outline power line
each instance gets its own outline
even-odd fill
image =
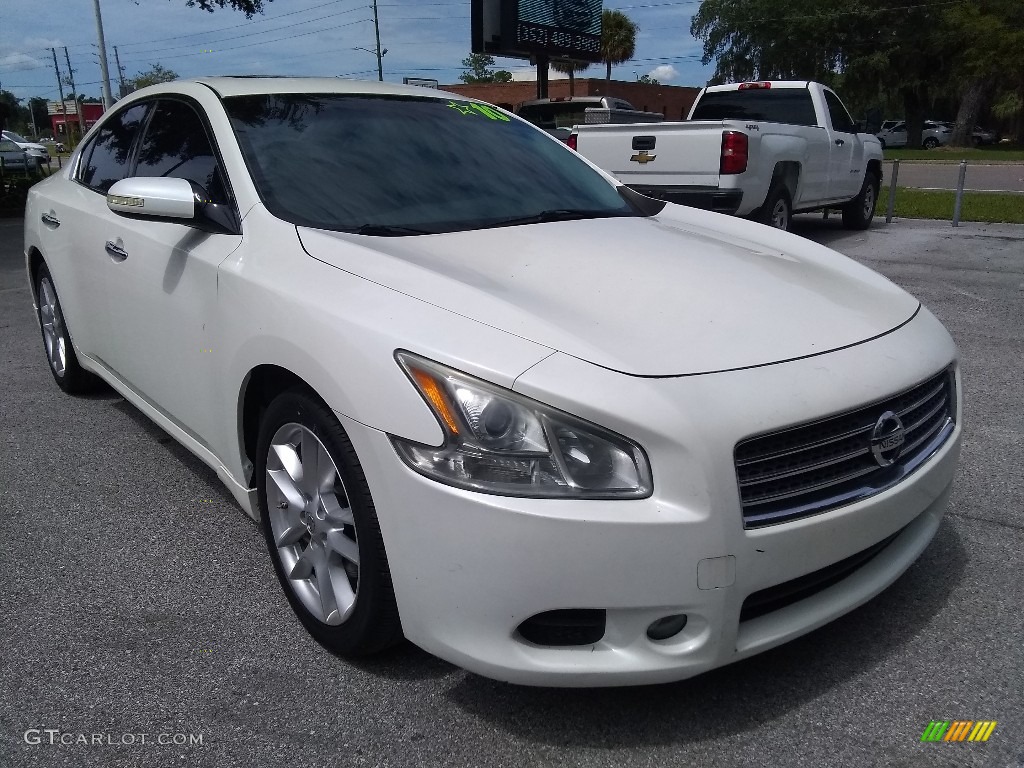
[[[179,50],[183,48],[193,48],[197,45],[207,46],[219,43],[261,35],[273,34],[281,30],[321,21],[330,18],[355,12],[363,9],[363,7],[358,7],[316,18],[277,27],[273,29],[247,33],[219,39],[208,40],[200,43],[193,42],[189,44],[172,46],[160,49],[150,49],[146,51],[147,55],[167,51]],[[130,50],[128,53],[139,53]],[[206,35],[197,35],[201,38]],[[127,46],[118,46],[122,48]]]
[[[263,45],[270,45],[275,43],[297,38],[334,30],[370,21],[370,19],[360,19],[355,21],[344,24],[297,34],[273,40],[260,41],[237,46],[233,46],[220,49],[214,53],[219,53],[227,51],[236,50]],[[201,51],[188,54],[181,54],[159,57],[163,59],[176,59],[189,57],[211,55]],[[141,57],[133,59],[126,58],[124,62],[131,62],[150,61],[150,57]]]
[[[315,10],[342,2],[348,2],[348,0],[329,0],[329,1],[307,8],[267,17],[263,16],[241,23],[212,29],[199,34],[214,34],[255,24],[275,21],[282,18]],[[192,33],[148,40],[131,42],[118,47],[124,48],[129,46],[146,45],[179,39],[195,37],[197,33]]]

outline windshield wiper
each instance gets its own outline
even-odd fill
[[[342,230],[354,234],[370,236],[405,236],[414,235],[437,234],[433,231],[403,226],[391,225],[381,225],[365,224],[356,228]]]
[[[510,226],[525,224],[542,223],[587,219],[616,216],[621,214],[614,211],[585,209],[548,209],[534,214],[518,217],[513,217],[495,222],[489,226],[493,227]]]

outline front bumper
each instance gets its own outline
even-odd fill
[[[955,346],[931,314],[924,309],[915,320],[882,338],[837,352],[761,368],[671,379],[638,379],[555,354],[519,379],[516,390],[600,423],[639,441],[649,453],[655,478],[655,495],[645,500],[607,501],[517,499],[462,491],[433,482],[404,467],[385,434],[343,418],[363,465],[376,502],[405,634],[413,642],[440,657],[485,676],[523,684],[573,686],[653,683],[682,679],[763,651],[818,627],[864,603],[894,581],[922,552],[940,525],[958,460],[961,428],[915,473],[898,485],[868,499],[807,518],[754,530],[743,529],[732,459],[734,444],[748,435],[851,409],[922,381],[956,360]],[[560,648],[535,646],[518,635],[517,626],[538,613],[563,609],[603,609],[607,616],[604,637],[591,645]],[[775,610],[741,622],[742,603],[750,595],[834,565],[893,536],[885,549],[830,586]],[[687,614],[686,628],[668,641],[651,641],[645,631],[653,621],[672,614]],[[575,409],[564,399],[565,381],[573,382]]]

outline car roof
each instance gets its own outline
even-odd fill
[[[453,95],[436,89],[374,81],[355,80],[333,77],[307,77],[223,76],[196,78],[192,81],[206,85],[223,97],[285,93],[323,93],[397,95],[443,98],[449,98]],[[179,80],[166,84],[166,90],[173,92],[175,83]]]

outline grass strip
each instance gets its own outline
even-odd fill
[[[976,192],[964,192],[961,210],[961,221],[995,223],[1013,223],[1024,224],[1024,194]],[[952,220],[955,202],[955,191],[939,191],[897,187],[895,199],[894,216],[906,218]],[[879,194],[875,215],[885,217],[888,201],[888,189],[882,189]]]
[[[1019,162],[1024,161],[1024,149],[1018,145],[994,145],[976,148],[963,148],[941,147],[931,150],[925,149],[887,148],[883,150],[884,161],[889,161],[897,159],[908,161],[925,161],[950,164],[955,164],[965,159],[970,163],[983,163]]]

